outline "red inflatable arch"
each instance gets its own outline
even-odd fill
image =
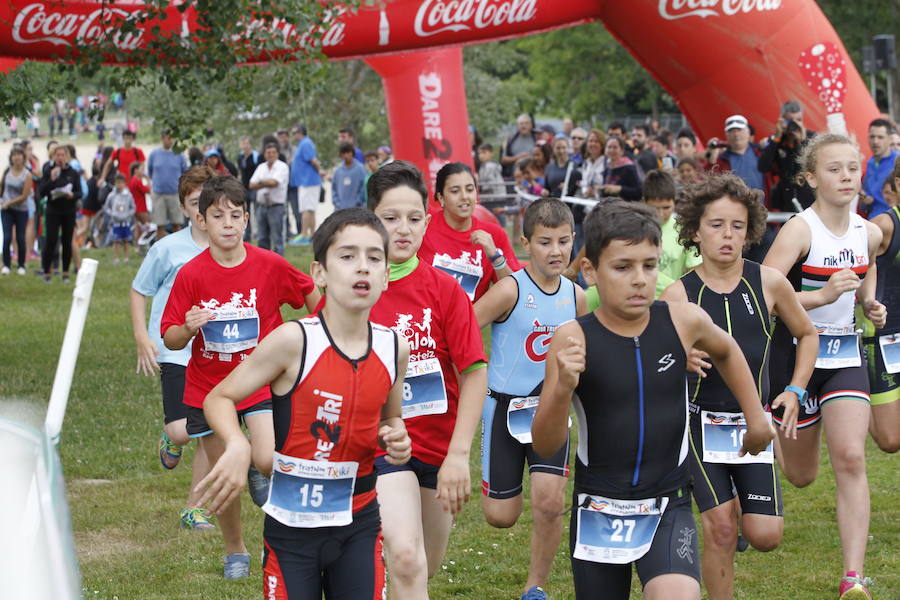
[[[814,0],[632,0],[626,3],[606,0],[383,0],[380,7],[352,13],[335,7],[321,39],[322,50],[330,59],[363,58],[383,77],[395,156],[413,161],[432,176],[443,163],[456,160],[471,163],[460,45],[512,38],[598,19],[674,98],[696,132],[703,138],[721,135],[725,116],[743,113],[761,133],[771,130],[781,102],[797,98],[804,106],[808,126],[821,130],[848,130],[863,139],[869,120],[877,115],[877,108],[838,36]],[[142,6],[138,3],[8,0],[0,6],[0,56],[7,57],[0,69],[7,69],[21,59],[51,60],[67,48],[89,43]],[[116,39],[120,50],[139,50],[152,36],[152,26],[189,35],[196,22],[193,11],[178,12],[174,2],[161,22],[147,24],[142,31]],[[286,24],[274,24],[293,44],[307,44],[310,36]]]

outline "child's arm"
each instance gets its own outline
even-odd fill
[[[437,489],[436,498],[441,500],[445,511],[455,515],[462,510],[464,503],[469,500],[471,489],[469,466],[469,455],[472,441],[480,420],[487,389],[487,371],[485,362],[477,362],[459,374],[459,398],[456,421],[446,457],[439,470],[437,477]]]
[[[551,341],[545,361],[545,377],[538,406],[532,425],[532,447],[539,456],[549,457],[558,451],[565,442],[568,429],[568,411],[572,395],[585,368],[585,342],[582,328],[576,321],[571,321],[558,327]]]
[[[196,334],[203,325],[207,324],[212,315],[212,311],[194,305],[185,315],[185,321],[183,325],[170,326],[164,333],[163,340],[166,347],[171,350],[179,350],[184,348]]]
[[[873,323],[876,328],[884,328],[887,314],[886,307],[875,298],[877,278],[876,256],[882,242],[883,234],[880,228],[875,224],[868,222],[866,223],[869,245],[869,268],[856,294],[857,299],[862,306],[865,316]]]
[[[204,414],[210,427],[225,443],[225,451],[206,477],[195,488],[195,493],[205,490],[198,504],[202,506],[209,502],[209,511],[220,512],[236,498],[244,487],[251,456],[250,444],[241,429],[235,408],[237,404],[268,383],[287,392],[296,378],[304,346],[305,339],[299,326],[294,322],[283,324],[263,339],[250,355],[208,394],[204,402]]]
[[[590,312],[587,302],[586,294],[583,288],[578,285],[575,286],[576,304],[576,316],[582,316]]]
[[[386,402],[382,408],[378,434],[378,445],[387,452],[386,459],[388,463],[396,465],[405,464],[411,456],[411,442],[401,416],[404,380],[409,358],[409,347],[405,339],[394,333],[398,338],[397,374],[395,382],[390,391]]]
[[[748,453],[755,455],[763,451],[774,438],[774,430],[766,419],[753,377],[742,352],[736,341],[722,329],[717,326],[703,309],[691,303],[672,303],[668,305],[673,321],[687,353],[693,346],[705,352],[711,357],[719,373],[738,402],[747,424],[747,428],[739,454],[742,456]]]
[[[130,292],[130,311],[133,334],[136,343],[137,355],[137,364],[136,373],[152,376],[159,372],[158,355],[158,349],[155,342],[149,336],[145,325],[146,307],[146,297],[132,288]]]
[[[492,323],[509,315],[514,306],[518,296],[518,286],[514,278],[503,278],[495,285],[489,288],[487,292],[474,304],[474,309],[479,328],[483,328]]]

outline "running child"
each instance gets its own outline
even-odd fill
[[[184,265],[177,274],[161,320],[161,332],[166,348],[179,351],[194,339],[186,372],[184,403],[188,405],[186,429],[190,438],[198,438],[210,464],[214,465],[224,450],[223,440],[205,420],[202,408],[204,399],[211,389],[252,353],[258,342],[282,323],[280,306],[287,303],[297,310],[305,304],[310,311],[320,299],[312,280],[278,255],[242,242],[248,218],[243,185],[232,176],[215,176],[204,184],[199,200],[199,225],[207,232],[209,247]],[[254,440],[253,465],[266,474],[271,467],[274,444],[271,399],[269,386],[262,386],[239,403],[236,408]],[[232,503],[221,511],[218,522],[225,542],[225,578],[237,578],[249,576],[249,558],[241,536],[240,503]]]
[[[770,315],[777,313],[797,340],[798,357],[789,386],[773,400],[772,409],[785,408],[781,428],[788,438],[795,438],[800,401],[814,367],[818,344],[816,331],[785,277],[776,270],[742,258],[742,251],[761,238],[766,226],[766,210],[757,197],[740,178],[730,173],[712,176],[701,184],[685,188],[678,205],[679,240],[686,252],[700,251],[703,262],[665,290],[660,299],[669,302],[691,302],[703,308],[717,326],[726,331],[739,345],[755,379],[759,398],[769,400]],[[703,532],[702,575],[710,600],[731,600],[734,596],[734,557],[738,541],[738,526],[744,537],[757,551],[771,551],[781,543],[784,524],[782,495],[771,446],[757,456],[737,456],[745,417],[714,364],[705,378],[689,373],[688,384],[691,435],[689,461],[694,484],[693,494],[701,513]]]
[[[421,173],[409,162],[394,160],[375,171],[368,181],[368,202],[389,233],[390,285],[372,310],[371,320],[396,329],[410,344],[410,359],[403,390],[403,417],[414,447],[410,462],[398,467],[380,456],[375,461],[387,560],[390,573],[391,597],[413,600],[427,599],[427,580],[439,569],[446,550],[454,515],[461,511],[471,492],[469,454],[488,386],[483,342],[469,298],[453,278],[417,255],[431,218],[427,211],[427,191]]]
[[[158,443],[158,454],[162,467],[173,470],[181,460],[183,448],[190,440],[186,430],[187,407],[184,403],[185,372],[192,353],[189,348],[173,351],[166,348],[160,335],[161,318],[176,276],[181,266],[209,247],[207,233],[200,225],[199,200],[203,184],[216,174],[208,167],[198,166],[187,170],[179,179],[179,199],[184,214],[191,226],[163,239],[150,248],[133,281],[130,293],[130,311],[137,352],[137,373],[150,376],[160,373],[164,420],[164,428]],[[209,529],[214,527],[199,504],[197,495],[191,490],[180,516],[181,527],[191,529]],[[192,464],[192,489],[209,470],[203,449],[198,445]],[[146,322],[146,300],[152,298],[149,323]]]
[[[521,268],[504,230],[497,225],[481,221],[473,216],[477,201],[477,188],[472,170],[463,163],[456,162],[444,165],[437,174],[435,185],[435,198],[444,209],[434,214],[434,219],[424,236],[418,256],[422,260],[453,276],[465,291],[472,302],[477,301],[487,290],[491,283]]]
[[[531,424],[543,382],[545,358],[550,339],[558,326],[588,312],[583,289],[561,275],[567,266],[575,234],[573,214],[566,204],[557,199],[539,199],[525,210],[521,244],[532,259],[528,266],[499,281],[473,306],[480,326],[491,325],[491,357],[488,367],[488,392],[482,416],[482,507],[488,524],[501,528],[513,527],[521,514],[523,505],[523,469],[527,461],[530,475],[533,523],[530,563],[522,600],[542,600],[547,598],[544,588],[563,531],[564,492],[568,475],[569,438],[551,458],[542,460],[531,448]]]
[[[871,393],[871,417],[869,430],[878,447],[885,452],[894,453],[900,449],[900,208],[885,194],[889,209],[871,220],[881,231],[883,237],[876,256],[877,274],[876,299],[886,306],[887,320],[882,328],[876,329],[870,320],[865,321],[864,340]],[[900,190],[900,159],[898,159],[892,173],[888,178],[894,197]]]
[[[115,188],[108,196],[103,210],[110,216],[113,236],[114,257],[114,264],[118,264],[122,260],[128,262],[129,247],[128,245],[132,238],[132,230],[136,207],[133,197],[126,184],[126,177],[118,172],[115,176]]]
[[[573,403],[579,429],[570,543],[576,599],[596,598],[599,589],[607,600],[627,599],[630,595],[632,564],[636,566],[645,598],[655,600],[700,599],[696,531],[690,503],[690,475],[687,462],[689,429],[685,372],[687,353],[693,346],[709,354],[743,411],[747,425],[739,455],[760,453],[775,436],[763,412],[755,382],[737,343],[713,322],[701,308],[685,303],[654,302],[660,247],[660,226],[651,208],[638,204],[611,200],[596,207],[585,220],[586,256],[584,267],[596,283],[602,303],[596,311],[558,326],[546,357],[546,377],[532,428],[533,448],[539,456],[551,456],[567,441],[569,405]]]
[[[818,356],[806,397],[800,398],[806,409],[798,424],[797,440],[779,431],[779,461],[786,476],[793,485],[804,488],[815,480],[819,466],[821,425],[823,423],[837,491],[836,511],[845,573],[839,583],[840,600],[865,600],[871,598],[863,571],[869,526],[870,501],[865,462],[865,442],[870,421],[869,383],[854,316],[856,302],[877,329],[886,326],[886,308],[875,299],[876,283],[875,256],[884,236],[877,226],[848,211],[860,189],[861,175],[860,152],[848,137],[825,133],[811,139],[800,153],[800,171],[817,197],[812,205],[782,227],[763,263],[786,274],[819,334]],[[771,387],[778,394],[792,379],[797,349],[786,326],[778,320],[773,335]],[[774,421],[781,424],[782,415],[775,411]]]
[[[388,236],[378,219],[367,209],[353,208],[332,213],[318,228],[312,239],[315,260],[310,267],[316,284],[328,290],[328,302],[318,315],[286,323],[274,330],[251,355],[207,396],[203,406],[208,421],[224,442],[225,453],[197,490],[208,486],[201,501],[219,513],[236,504],[258,439],[249,444],[241,431],[234,409],[259,388],[271,386],[277,446],[272,466],[273,480],[264,512],[264,597],[290,600],[325,599],[368,600],[385,597],[379,513],[373,464],[377,443],[385,453],[385,462],[394,465],[404,464],[410,457],[410,442],[401,417],[401,400],[409,351],[396,332],[368,321],[370,309],[387,285],[386,259]]]

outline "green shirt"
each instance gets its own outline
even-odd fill
[[[679,230],[674,217],[670,217],[668,221],[662,225],[662,240],[659,270],[661,275],[665,274],[668,278],[670,283],[679,279],[688,271],[701,263],[702,259],[695,249],[688,250],[679,244],[678,239]]]

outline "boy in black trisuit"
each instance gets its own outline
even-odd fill
[[[752,375],[737,343],[714,323],[701,308],[685,303],[653,302],[658,269],[661,229],[652,208],[613,200],[595,208],[584,222],[586,256],[583,266],[596,284],[602,304],[596,311],[561,325],[554,334],[546,360],[546,376],[532,430],[533,449],[541,456],[550,456],[566,441],[569,404],[574,406],[579,428],[570,545],[576,598],[587,599],[603,589],[605,599],[629,598],[632,562],[636,566],[647,600],[697,600],[700,596],[700,570],[695,525],[690,506],[690,476],[687,459],[689,444],[686,357],[692,347],[708,353],[739,403],[748,424],[739,454],[757,454],[767,447],[775,435],[763,411]]]
[[[208,487],[200,503],[210,502],[209,509],[217,512],[233,501],[243,487],[250,459],[250,446],[236,419],[234,405],[263,385],[271,384],[276,444],[264,529],[264,592],[267,598],[306,599],[325,597],[330,600],[370,600],[383,597],[385,582],[378,503],[376,499],[374,461],[377,444],[387,452],[386,460],[393,465],[407,462],[412,447],[401,417],[401,401],[409,351],[407,343],[392,330],[369,322],[369,311],[387,285],[387,233],[376,216],[366,209],[352,208],[335,212],[320,225],[313,238],[314,261],[310,267],[316,284],[326,289],[329,299],[318,315],[283,324],[265,338],[248,358],[205,397],[204,412],[210,425],[225,442],[225,452],[198,488]]]

